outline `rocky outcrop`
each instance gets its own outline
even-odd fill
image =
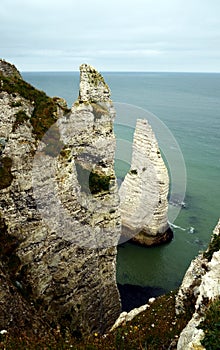
[[[87,333],[93,331],[103,332],[110,328],[120,313],[120,299],[116,284],[116,247],[120,233],[120,217],[118,207],[119,200],[114,170],[114,159],[115,141],[113,130],[114,109],[102,77],[91,66],[81,65],[80,97],[69,112],[63,100],[56,98],[49,98],[42,92],[35,89],[9,70],[5,70],[5,62],[1,61],[0,82],[0,202],[1,234],[0,254],[3,267],[17,289],[35,308],[50,324],[60,324],[62,328],[68,327],[72,331]],[[1,320],[0,329],[10,329],[10,325]]]
[[[128,322],[132,321],[135,317],[149,308],[153,304],[156,299],[153,297],[151,298],[149,298],[148,303],[140,306],[140,307],[135,308],[128,312],[125,311],[121,313],[113,326],[112,325],[111,331],[112,331],[122,325],[124,325]]]
[[[207,310],[211,303],[220,297],[220,219],[213,233],[212,239],[208,249],[205,253],[199,255],[196,259],[192,261],[190,266],[185,275],[176,299],[176,312],[180,317],[182,313],[187,313],[191,308],[193,315],[191,319],[181,334],[178,343],[177,350],[206,349],[200,344],[205,335],[201,325],[206,316]]]
[[[134,319],[137,315],[148,309],[150,306],[149,304],[145,304],[137,308],[132,309],[130,312],[125,312],[127,311],[122,312],[118,318],[113,326],[112,325],[111,331],[115,330],[117,328],[122,325],[124,325],[128,322],[129,322]]]
[[[19,72],[15,66],[4,60],[0,59],[0,74],[1,74],[6,77],[14,77],[22,79],[20,72]]]
[[[79,101],[82,102],[108,102],[110,101],[110,90],[108,86],[105,82],[102,76],[99,72],[95,71],[97,70],[90,65],[84,64],[80,66],[80,82]],[[91,86],[93,87],[91,91]]]
[[[138,119],[134,135],[131,168],[120,188],[120,210],[122,221],[122,232],[125,238],[132,238],[133,241],[139,244],[148,246],[155,245],[170,241],[172,238],[172,232],[169,227],[167,218],[168,204],[167,198],[169,189],[169,180],[168,173],[160,152],[156,138],[150,126],[147,121]]]

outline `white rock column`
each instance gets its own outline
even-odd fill
[[[120,196],[120,209],[123,229],[122,230],[124,236],[128,238],[132,238],[133,241],[142,245],[150,246],[166,242],[172,240],[172,232],[168,224],[167,214],[168,210],[168,202],[167,198],[169,189],[169,178],[167,169],[162,158],[156,138],[151,127],[146,120],[138,119],[134,135],[131,168],[129,172],[126,176],[122,184],[119,192]]]

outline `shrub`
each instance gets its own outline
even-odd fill
[[[212,302],[207,310],[204,321],[200,324],[200,327],[204,330],[205,334],[205,336],[201,343],[206,349],[207,350],[219,350],[220,348],[220,300],[220,296],[219,298]]]
[[[220,250],[220,236],[216,234],[214,234],[208,248],[206,252],[205,251],[203,255],[204,257],[205,258],[209,260],[207,261],[211,261],[212,257],[214,252],[216,252]]]
[[[75,163],[76,166],[77,176],[82,191],[86,193],[96,194],[99,193],[103,191],[109,191],[109,188],[111,177],[103,174],[98,173],[92,170],[92,171],[89,170],[84,167],[78,162]]]
[[[29,118],[25,112],[24,111],[20,111],[15,114],[16,119],[13,125],[12,130],[14,132],[16,130],[18,126],[22,124],[29,119]]]

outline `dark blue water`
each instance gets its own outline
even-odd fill
[[[185,271],[191,260],[201,250],[205,249],[209,241],[211,233],[220,215],[220,130],[220,74],[180,73],[109,73],[103,73],[106,81],[111,88],[113,101],[132,104],[148,110],[156,115],[170,130],[180,146],[185,162],[187,171],[186,208],[181,210],[174,224],[180,227],[174,230],[175,236],[174,240],[168,245],[155,248],[143,248],[128,244],[119,248],[117,278],[120,283],[127,283],[145,286],[160,287],[169,290],[177,287],[181,280]],[[64,97],[70,106],[78,96],[79,73],[40,73],[23,73],[23,78],[40,89],[46,91],[48,95]],[[121,130],[117,125],[115,131],[118,138],[123,133],[127,133],[127,139],[132,138],[132,133],[127,130]],[[119,162],[117,171],[119,175],[127,165]]]

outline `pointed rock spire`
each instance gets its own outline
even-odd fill
[[[80,81],[79,98],[79,102],[92,102],[96,103],[103,102],[109,102],[110,100],[110,90],[108,86],[105,82],[101,74],[93,67],[87,64],[82,64],[80,67]]]
[[[131,168],[129,172],[126,176],[122,184],[119,192],[120,196],[120,209],[122,221],[122,232],[125,237],[130,238],[137,243],[148,246],[160,244],[171,240],[173,235],[168,223],[167,215],[168,209],[168,203],[167,199],[169,188],[169,179],[167,169],[162,158],[156,138],[150,126],[146,120],[138,119],[134,135]]]

